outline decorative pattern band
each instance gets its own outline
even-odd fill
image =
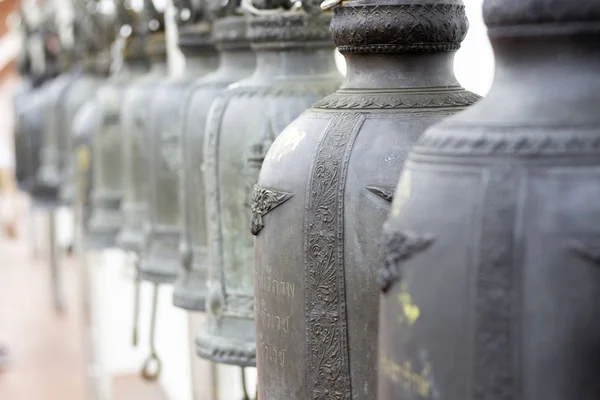
[[[334,117],[320,139],[312,161],[307,203],[305,213],[305,263],[306,299],[307,371],[310,399],[318,399],[329,398],[341,400],[350,400],[352,396],[348,348],[344,260],[344,193],[349,158],[356,138],[365,118],[361,113],[341,113]]]
[[[477,271],[476,283],[475,324],[475,351],[473,400],[485,400],[492,392],[496,400],[509,400],[521,397],[516,394],[516,383],[513,368],[513,356],[516,343],[515,337],[514,304],[515,295],[518,291],[515,277],[514,240],[514,232],[518,191],[518,177],[513,169],[492,170],[489,181],[485,201],[480,249],[480,260]]]
[[[317,16],[304,13],[293,14],[271,15],[251,18],[248,23],[248,38],[254,44],[268,42],[278,42],[279,47],[282,42],[312,42],[317,41],[328,42],[333,49],[329,27],[331,19],[329,15],[325,14]]]
[[[596,155],[600,154],[600,138],[597,133],[597,127],[556,126],[552,127],[502,126],[491,126],[445,125],[441,124],[426,132],[417,143],[413,149],[413,154],[427,155],[470,156],[531,156],[536,155],[555,156]]]
[[[313,105],[312,108],[325,109],[405,109],[422,108],[426,107],[431,108],[470,106],[479,100],[480,96],[467,91],[462,88],[457,88],[452,90],[436,91],[427,92],[423,90],[416,93],[405,91],[391,92],[378,94],[374,94],[370,91],[348,93],[341,90],[324,98]]]
[[[364,5],[356,6],[344,5],[334,8],[334,15],[331,26],[334,41],[340,52],[428,52],[451,51],[458,49],[468,30],[468,22],[462,2],[450,1],[444,4],[425,4],[414,2],[410,4],[382,5]]]
[[[600,2],[593,0],[567,1],[560,0],[485,0],[483,7],[484,19],[489,28],[500,27],[512,27],[520,25],[536,25],[545,24],[554,25],[554,27],[550,26],[549,30],[556,28],[560,28],[562,24],[580,23],[584,28],[586,24],[591,23],[597,26],[600,21]]]

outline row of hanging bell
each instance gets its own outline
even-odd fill
[[[489,94],[470,110],[448,119],[427,131],[409,154],[387,224],[386,264],[381,276],[379,399],[405,398],[566,400],[600,397],[600,386],[595,376],[598,360],[600,282],[598,249],[600,205],[596,200],[600,194],[599,156],[600,144],[600,123],[598,94],[600,90],[600,4],[592,0],[485,0],[483,10],[496,60],[495,78]]]
[[[242,6],[252,14],[248,19],[247,37],[256,56],[256,67],[251,76],[231,85],[213,101],[206,127],[204,172],[208,236],[209,291],[207,302],[208,320],[199,330],[196,339],[197,353],[202,357],[216,362],[244,366],[256,366],[255,329],[254,325],[253,238],[248,233],[248,221],[251,215],[253,189],[265,154],[279,132],[314,102],[335,91],[340,85],[341,77],[336,67],[329,29],[330,16],[321,14],[311,3],[294,4],[265,2],[258,7],[243,1]]]

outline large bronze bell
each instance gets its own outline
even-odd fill
[[[183,126],[182,113],[188,97],[189,88],[194,80],[214,70],[218,64],[210,33],[210,24],[201,18],[202,10],[194,8],[194,14],[198,19],[191,24],[187,24],[180,20],[179,37],[179,47],[185,57],[185,70],[182,75],[165,81],[157,85],[153,93],[147,123],[149,137],[148,144],[148,161],[147,168],[149,216],[146,243],[141,255],[140,268],[140,279],[156,283],[174,283],[180,267],[179,247],[181,214],[179,204],[179,191],[181,166],[181,137]]]
[[[272,146],[266,157],[254,193],[250,229],[255,236],[255,311],[258,352],[259,396],[262,400],[287,398],[300,399],[333,398],[376,399],[377,363],[378,270],[382,260],[380,234],[406,154],[425,128],[474,103],[479,97],[461,88],[453,74],[454,54],[466,34],[468,24],[462,0],[445,1],[443,5],[434,0],[418,2],[353,0],[323,4],[334,9],[331,30],[336,45],[345,58],[348,72],[341,89],[318,102],[286,128]]]
[[[260,10],[245,1],[244,6],[260,16],[249,17],[248,37],[257,56],[257,67],[252,76],[232,85],[216,99],[211,108],[206,130],[205,177],[208,220],[210,283],[207,302],[208,320],[199,330],[196,340],[197,353],[202,357],[217,362],[245,366],[255,366],[253,278],[253,239],[248,230],[252,204],[252,190],[258,179],[259,169],[265,154],[278,133],[311,104],[338,89],[341,78],[335,66],[333,48],[328,27],[331,19],[309,4],[261,4],[266,10]],[[276,11],[280,6],[299,10]]]
[[[600,3],[592,0],[485,0],[484,16],[496,58],[495,80],[488,96],[470,109],[428,130],[409,154],[385,230],[388,236],[386,262],[380,278],[384,294],[381,298],[378,399],[495,399],[560,400],[600,398],[600,383],[597,379],[600,299],[600,284],[598,248],[600,204],[594,200],[600,195],[600,122],[598,93],[600,89]]]
[[[182,134],[182,161],[181,192],[180,196],[182,213],[181,224],[183,231],[181,237],[181,267],[179,277],[174,286],[173,305],[192,311],[205,311],[207,291],[208,267],[205,197],[205,191],[202,167],[204,160],[204,138],[206,121],[210,107],[214,99],[230,84],[251,75],[255,66],[255,57],[246,36],[246,18],[228,10],[219,8],[213,12],[217,18],[212,23],[212,36],[219,55],[219,67],[215,72],[199,79],[193,85],[184,112],[184,122]]]
[[[108,248],[116,246],[116,238],[122,224],[122,219],[120,208],[123,195],[123,151],[122,128],[123,97],[127,86],[148,71],[149,65],[144,47],[144,39],[135,14],[125,8],[124,2],[120,0],[117,4],[117,30],[127,25],[131,30],[130,35],[124,39],[125,44],[122,54],[122,65],[98,91],[97,96],[98,113],[102,116],[98,122],[97,133],[94,140],[93,157],[95,161],[93,171],[95,185],[92,194],[92,213],[89,225],[88,245],[94,248]]]

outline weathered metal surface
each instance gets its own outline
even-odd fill
[[[217,19],[213,23],[213,40],[219,53],[219,66],[216,71],[194,82],[186,104],[183,117],[181,187],[180,197],[181,205],[181,222],[182,232],[180,244],[181,266],[178,279],[174,286],[173,305],[192,311],[205,311],[207,294],[208,264],[206,223],[205,190],[203,175],[205,128],[210,107],[213,101],[230,84],[247,77],[254,71],[255,57],[246,38],[246,18],[239,16],[229,16]]]
[[[255,311],[256,319],[259,397],[264,400],[288,398],[301,399],[376,399],[377,365],[378,295],[377,272],[382,262],[381,231],[406,154],[427,127],[474,103],[479,98],[460,87],[453,74],[453,54],[466,34],[468,25],[462,1],[424,1],[417,4],[409,1],[373,2],[353,0],[334,7],[331,29],[335,42],[346,59],[348,72],[341,89],[316,103],[283,131],[267,154],[254,195],[251,231],[255,236]]]
[[[338,89],[341,79],[333,60],[333,45],[330,40],[328,17],[299,11],[257,16],[249,18],[248,35],[257,58],[257,68],[252,76],[233,85],[215,100],[211,109],[206,130],[205,175],[208,227],[210,281],[207,303],[208,321],[199,331],[196,340],[197,353],[202,357],[217,362],[245,366],[256,365],[256,351],[254,329],[253,270],[253,239],[248,230],[248,223],[251,215],[253,188],[257,181],[261,164],[267,151],[279,132],[311,104]],[[279,5],[267,5],[272,9]]]
[[[469,399],[527,400],[595,398],[600,397],[600,385],[594,375],[597,362],[596,339],[600,333],[597,319],[600,284],[597,252],[599,205],[593,199],[600,195],[599,165],[600,125],[597,94],[600,84],[597,37],[600,18],[600,4],[594,1],[544,0],[485,0],[484,15],[496,57],[496,76],[489,95],[472,108],[433,127],[424,134],[408,158],[386,228],[388,238],[386,262],[382,277],[379,399]]]

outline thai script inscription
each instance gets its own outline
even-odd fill
[[[260,335],[260,350],[262,360],[267,363],[280,367],[285,367],[285,360],[287,349],[287,347],[283,348],[279,348],[268,343],[264,338],[262,332]]]
[[[279,280],[272,278],[271,273],[272,270],[270,266],[266,266],[265,269],[266,274],[262,275],[263,274],[256,273],[258,281],[258,289],[267,293],[274,294],[277,296],[293,299],[295,298],[295,283]]]
[[[275,315],[268,311],[264,300],[261,300],[260,306],[260,310],[259,315],[261,323],[264,328],[276,330],[277,332],[285,335],[289,335],[289,330],[290,316],[283,316]]]

